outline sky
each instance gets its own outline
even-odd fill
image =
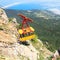
[[[18,10],[23,9],[23,10],[36,9],[45,9],[43,10],[50,9],[56,9],[54,10],[59,9],[60,9],[60,0],[0,0],[0,7],[6,9],[14,9]]]

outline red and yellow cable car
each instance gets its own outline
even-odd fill
[[[36,38],[35,37],[34,30],[35,32],[34,28],[33,28],[30,26],[29,26],[28,22],[33,22],[33,20],[29,18],[28,18],[25,16],[21,14],[17,15],[23,18],[22,23],[21,29],[18,30],[18,31],[20,35],[20,39],[19,40],[23,42],[29,40]]]

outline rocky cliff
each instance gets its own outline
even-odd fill
[[[8,18],[4,10],[0,8],[0,60],[48,60],[46,58],[48,57],[53,53],[49,51],[43,44],[39,39],[34,39],[37,41],[28,41],[30,45],[28,46],[18,43],[18,39],[19,33],[18,35],[17,27],[16,27],[18,24],[15,18],[11,19]]]

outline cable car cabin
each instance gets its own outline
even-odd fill
[[[21,16],[23,18],[22,23],[21,29],[18,30],[18,31],[20,35],[20,39],[19,40],[23,42],[27,40],[31,40],[31,39],[35,38],[34,29],[28,25],[28,22],[33,22],[32,19],[28,18],[25,16],[21,14],[18,15]]]
[[[20,38],[20,42],[21,40],[22,42],[27,40],[31,40],[31,39],[35,38],[34,29],[31,27],[27,28],[25,28],[23,29],[25,30],[19,29]],[[32,31],[30,31],[31,28]],[[23,34],[23,32],[24,32],[24,33]]]

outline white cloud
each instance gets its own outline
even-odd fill
[[[6,8],[16,5],[28,3],[38,4],[44,7],[54,8],[55,7],[59,7],[60,5],[60,0],[11,0],[13,1],[9,0],[0,0],[0,5],[2,8]]]
[[[60,2],[60,0],[31,0],[37,3],[38,2],[54,2],[52,3],[56,2]]]
[[[29,3],[33,1],[29,0],[31,1],[27,0],[21,0],[23,1],[17,0],[12,0],[14,1],[9,0],[7,1],[5,0],[3,3],[1,0],[1,4],[0,4],[3,9],[4,7],[4,9],[9,7],[21,4]]]
[[[12,4],[11,4],[1,7],[3,8],[5,8],[3,9],[16,5],[21,4],[23,3],[17,2]]]
[[[60,10],[55,8],[51,9],[48,9],[51,11],[56,14],[60,15]]]

